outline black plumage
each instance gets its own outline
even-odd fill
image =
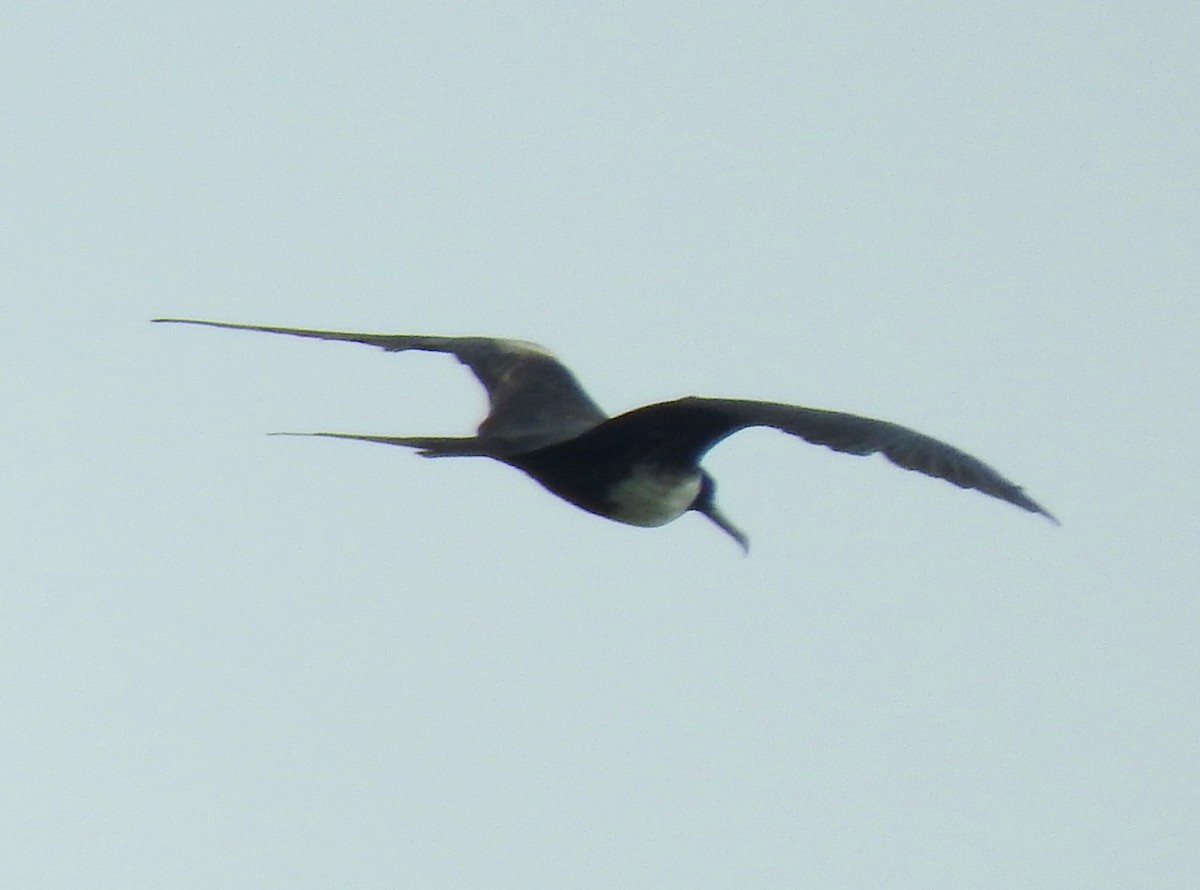
[[[450,353],[469,368],[482,383],[489,398],[489,411],[473,437],[403,437],[324,432],[283,434],[353,439],[415,448],[426,457],[485,456],[519,468],[556,495],[588,511],[618,521],[641,526],[660,526],[691,510],[703,513],[747,549],[747,538],[720,513],[714,502],[715,482],[698,464],[707,451],[730,434],[753,425],[771,427],[836,451],[858,455],[880,453],[896,465],[987,494],[1057,522],[1054,517],[1011,482],[979,460],[947,444],[897,424],[849,414],[780,403],[737,399],[690,397],[645,406],[610,418],[586,393],[569,369],[542,347],[524,341],[482,337],[446,337],[336,332],[160,317],[154,321],[256,331],[372,345],[394,352],[414,350]]]

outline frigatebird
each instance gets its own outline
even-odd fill
[[[491,458],[521,470],[557,496],[596,515],[635,526],[660,527],[691,510],[705,515],[748,552],[748,537],[721,514],[715,503],[715,481],[699,464],[708,450],[734,432],[750,427],[770,427],[836,451],[856,455],[883,454],[891,463],[1003,500],[1059,524],[1057,519],[1011,482],[978,459],[943,442],[897,424],[851,414],[775,402],[693,396],[652,404],[610,417],[589,397],[570,370],[545,348],[527,341],[487,337],[451,337],[341,332],[175,318],[155,318],[155,322],[187,324],[361,343],[393,352],[416,350],[451,354],[470,369],[486,390],[490,409],[473,437],[406,437],[329,432],[281,433],[367,441],[413,448],[424,457],[474,456]]]

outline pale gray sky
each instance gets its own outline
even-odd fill
[[[289,4],[244,1],[201,4],[9,3],[0,42],[2,261],[0,591],[0,885],[25,888],[304,887],[540,888],[1193,887],[1200,885],[1200,621],[1197,470],[1200,310],[1200,12],[1194,4],[734,4]],[[708,456],[727,514],[752,537],[750,557],[698,515],[649,532],[602,521],[553,499],[515,471],[482,461],[430,462],[382,446],[265,437],[276,429],[468,434],[484,409],[476,383],[450,359],[235,332],[149,326],[159,314],[378,331],[519,336],[557,350],[609,411],[692,393],[783,400],[880,416],[943,438],[997,466],[1060,517],[1064,527],[874,460],[835,455],[764,430],[738,434]]]

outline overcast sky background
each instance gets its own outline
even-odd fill
[[[1200,530],[1197,471],[1200,316],[1200,12],[1194,3],[908,4],[319,4],[8,3],[0,45],[2,243],[0,585],[0,885],[25,888],[300,887],[544,888],[1185,887],[1200,886]],[[162,314],[367,331],[520,336],[554,348],[608,411],[693,393],[763,398],[848,410],[903,422],[972,452],[1025,486],[1064,526],[872,459],[836,455],[765,430],[741,433],[708,455],[724,509],[752,538],[750,557],[698,515],[652,531],[605,522],[553,499],[517,472],[487,461],[423,461],[396,448],[262,435],[276,429],[466,435],[483,415],[484,397],[470,374],[446,357],[145,322]]]

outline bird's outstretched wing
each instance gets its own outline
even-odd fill
[[[607,420],[607,416],[586,393],[572,373],[547,350],[535,344],[517,340],[481,337],[448,337],[340,332],[174,318],[155,318],[154,322],[177,323],[281,334],[325,340],[339,340],[375,346],[391,352],[417,350],[452,354],[472,371],[487,391],[491,410],[478,428],[479,438],[492,446],[497,455],[534,449],[570,439]]]
[[[949,481],[958,487],[975,490],[1041,515],[1058,524],[1058,520],[1015,485],[980,460],[945,443],[903,426],[862,416],[779,403],[732,399],[692,397],[646,406],[614,418],[607,427],[619,426],[643,431],[646,449],[682,460],[697,460],[709,449],[734,432],[752,426],[771,427],[843,453],[866,455],[880,453],[897,466]]]

